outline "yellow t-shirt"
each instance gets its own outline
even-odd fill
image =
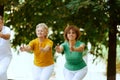
[[[42,42],[41,43],[37,37],[36,39],[35,39],[31,41],[30,41],[29,45],[32,49],[34,54],[34,63],[36,66],[45,67],[43,66],[48,66],[54,63],[53,54],[52,53],[53,41],[51,41],[51,40],[47,38]],[[44,48],[44,47],[48,45],[52,47],[51,48],[47,53],[44,53],[40,51],[40,47]]]

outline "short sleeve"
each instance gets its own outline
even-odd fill
[[[3,27],[6,29],[3,29],[3,33],[6,34],[11,34],[11,31],[9,27],[5,26]]]
[[[53,47],[53,41],[49,40],[47,43],[47,45],[50,45],[48,46]]]
[[[30,41],[28,45],[30,46],[33,51],[34,45],[34,40],[33,40],[31,41]]]

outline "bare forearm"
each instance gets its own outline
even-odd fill
[[[27,45],[26,46],[24,45],[23,44],[20,48],[21,51],[25,51],[30,52],[31,51],[31,47]]]
[[[52,48],[50,46],[46,46],[46,47],[42,49],[46,52],[47,52]]]
[[[24,52],[25,51],[30,52],[32,50],[28,48],[25,48]]]
[[[10,34],[4,34],[0,33],[0,38],[2,38],[6,40],[10,39]]]
[[[75,50],[73,51],[79,52],[83,52],[84,50],[84,48],[80,47],[82,48],[77,47],[73,49]]]
[[[49,51],[51,51],[49,50],[53,47],[49,46],[47,46],[43,48],[41,47],[40,46],[40,51],[41,51],[45,53]]]
[[[83,45],[79,47],[72,47],[72,51],[81,52],[85,51],[84,50],[85,45]]]

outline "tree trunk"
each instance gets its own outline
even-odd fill
[[[116,25],[112,22],[110,27],[109,36],[109,49],[108,54],[109,52],[108,57],[108,61],[107,74],[107,80],[116,80]]]
[[[2,5],[0,5],[0,15],[3,16],[4,14],[4,6]]]
[[[117,18],[116,14],[117,16],[116,12],[115,5],[116,7],[115,2],[114,0],[109,0],[110,10],[109,9],[110,19],[109,34],[109,47],[108,56],[108,60],[107,75],[107,80],[116,80],[116,39],[117,25]]]

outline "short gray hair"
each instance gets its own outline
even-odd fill
[[[40,27],[44,28],[46,31],[48,35],[48,26],[44,23],[39,23],[36,27],[36,29]],[[47,38],[47,35],[46,36]]]

